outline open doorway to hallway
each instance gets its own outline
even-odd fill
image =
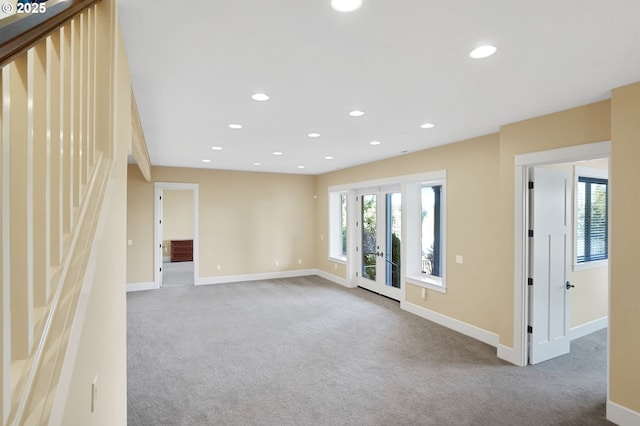
[[[155,206],[155,270],[154,279],[157,288],[162,287],[170,287],[187,286],[197,284],[198,268],[198,184],[166,183],[157,182],[155,186],[156,201]]]

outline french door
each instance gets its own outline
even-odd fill
[[[399,301],[401,297],[401,194],[399,186],[389,187],[359,190],[357,194],[357,207],[359,212],[356,224],[358,235],[356,247],[357,261],[356,281],[358,286]]]

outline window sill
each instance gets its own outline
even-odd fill
[[[446,287],[444,284],[444,280],[436,279],[431,277],[423,276],[406,276],[406,282],[410,284],[422,287],[428,289],[443,293],[446,293]]]
[[[328,259],[329,261],[341,264],[346,265],[347,261],[347,258],[345,257],[339,257],[329,256]]]
[[[573,265],[572,264],[573,272],[574,272],[591,269],[599,268],[604,267],[608,267],[608,259],[603,260],[595,261],[581,263],[577,263]]]

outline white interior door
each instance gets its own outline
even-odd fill
[[[530,192],[530,228],[533,232],[533,238],[530,234],[530,258],[529,313],[530,334],[529,345],[529,363],[534,364],[568,353],[570,349],[569,326],[569,304],[570,284],[568,280],[568,267],[570,256],[570,242],[569,218],[571,202],[571,178],[570,173],[560,170],[544,168],[533,168],[530,173],[535,186]]]
[[[400,268],[401,236],[401,196],[399,188],[391,187],[392,188],[373,189],[360,191],[357,198],[359,214],[356,223],[358,231],[358,238],[356,250],[358,254],[358,270],[356,274],[356,281],[359,286],[394,299],[400,301],[401,293],[401,272]]]

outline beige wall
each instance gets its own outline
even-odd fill
[[[126,247],[127,261],[127,283],[153,282],[153,249],[150,245],[153,241],[154,226],[153,222],[154,214],[153,210],[154,196],[153,184],[146,181],[136,165],[129,165],[127,169],[128,174],[127,181],[127,238],[132,245]]]
[[[610,347],[610,399],[614,402],[640,413],[640,330],[640,264],[638,260],[640,235],[638,220],[640,209],[640,192],[637,187],[640,179],[640,82],[614,90],[612,94],[612,123],[611,190],[610,200],[611,222],[610,272],[611,276]]]
[[[318,227],[317,234],[323,237],[315,239],[318,243],[318,267],[328,272],[345,277],[345,266],[328,260],[327,218],[328,204],[328,186],[447,169],[447,265],[447,293],[443,294],[435,291],[427,290],[427,296],[423,300],[420,294],[421,287],[408,284],[406,290],[406,301],[419,305],[495,333],[498,329],[496,313],[502,308],[494,296],[499,288],[492,273],[502,262],[493,255],[494,239],[500,225],[494,220],[497,195],[495,188],[498,183],[498,160],[499,136],[495,134],[478,138],[319,176],[317,185],[318,201]],[[455,255],[463,255],[464,264],[455,264]],[[339,265],[337,273],[334,265]]]
[[[315,247],[310,235],[316,221],[315,177],[311,176],[160,167],[152,167],[153,181],[161,182],[199,183],[199,277],[204,279],[213,277],[315,268]],[[154,185],[145,181],[134,166],[129,166],[129,191],[139,197],[128,208],[130,239],[136,238],[128,253],[129,259],[127,273],[128,283],[153,281],[153,225],[149,219],[153,217],[153,197]],[[141,257],[135,252],[144,252]]]
[[[113,165],[109,178],[109,184],[101,211],[101,218],[104,222],[104,229],[97,231],[98,237],[93,250],[99,249],[92,286],[88,289],[84,288],[83,293],[88,290],[86,312],[69,386],[69,390],[61,424],[90,426],[111,425],[123,425],[127,424],[126,317],[126,301],[125,284],[126,262],[125,253],[127,154],[130,147],[131,135],[130,97],[131,87],[126,54],[118,26],[116,29],[116,53],[113,122],[105,119],[104,125],[114,140]],[[108,0],[97,3],[102,24],[109,25],[109,18],[117,19],[116,1]],[[91,383],[98,376],[98,396],[94,413],[90,411]],[[104,102],[109,102],[109,94],[99,93]]]
[[[163,190],[162,203],[163,201],[163,238],[163,256],[171,256],[171,240],[194,240],[194,191],[190,190]]]

